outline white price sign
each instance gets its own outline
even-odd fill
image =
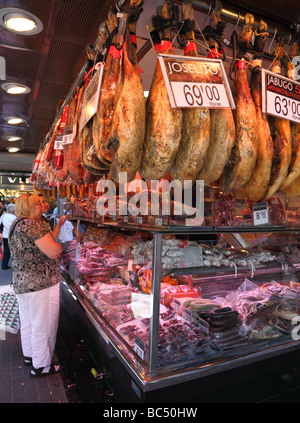
[[[63,135],[56,135],[55,139],[54,148],[56,150],[63,149]]]
[[[253,204],[252,208],[253,214],[253,222],[255,226],[261,225],[265,225],[269,224],[269,218],[268,203],[266,202],[262,202],[264,203],[259,203]]]
[[[183,108],[194,108],[198,107],[213,108],[229,108],[230,106],[229,100],[227,96],[226,90],[224,85],[220,84],[198,83],[172,82],[171,85],[172,90],[176,103],[176,107]]]
[[[73,127],[72,130],[66,130],[64,131],[64,135],[62,137],[63,146],[64,145],[73,143]]]
[[[100,90],[101,88],[104,65],[99,63],[98,65],[100,66],[93,78],[85,90],[83,101],[81,117],[80,124],[80,132],[81,132],[89,120],[94,116],[97,111],[100,94]]]
[[[172,108],[209,108],[213,109],[224,108],[235,108],[234,102],[223,65],[222,61],[218,59],[212,59],[197,57],[193,57],[162,54],[158,56],[169,96],[170,102]]]
[[[295,122],[300,124],[300,83],[275,73],[262,69],[262,112],[268,114]]]

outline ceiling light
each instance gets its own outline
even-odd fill
[[[23,138],[16,136],[9,136],[8,138],[7,136],[7,141],[12,142],[21,140]]]
[[[1,137],[3,138],[2,139],[9,142],[19,141],[23,139],[19,136],[13,135],[5,135]]]
[[[15,125],[19,124],[23,122],[24,122],[24,120],[20,118],[11,118],[13,119],[9,119],[7,122],[8,124]]]
[[[14,14],[9,14],[5,15],[4,20],[5,25],[7,28],[16,32],[26,32],[33,31],[37,26],[36,22],[28,18],[17,16],[19,15],[14,16]]]
[[[30,92],[31,90],[30,88],[23,84],[15,83],[5,83],[1,85],[1,88],[7,92],[9,94],[26,94]]]
[[[16,147],[10,147],[12,148],[8,148],[8,152],[13,153],[19,151],[20,149]]]
[[[25,10],[11,7],[7,7],[0,10],[0,25],[6,29],[13,32],[24,35],[33,35],[41,32],[43,28],[43,25],[39,18],[29,12]]]
[[[5,117],[5,121],[6,120],[8,124],[13,125],[17,125],[21,123],[25,122],[24,119],[14,116],[7,116],[9,117]]]

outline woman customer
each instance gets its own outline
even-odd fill
[[[11,227],[9,235],[9,242],[12,258],[12,273],[13,285],[18,301],[21,326],[21,341],[25,365],[32,365],[30,376],[37,377],[53,374],[59,370],[59,366],[53,365],[52,361],[57,332],[59,315],[59,283],[61,279],[59,257],[62,251],[61,245],[55,242],[49,229],[41,223],[42,209],[39,196],[35,194],[23,194],[15,200],[15,211],[18,218]]]
[[[8,265],[11,254],[10,253],[10,249],[8,243],[8,236],[9,230],[13,222],[16,218],[15,211],[15,205],[11,203],[7,206],[6,212],[1,216],[0,220],[0,224],[3,223],[2,242],[3,246],[3,250],[2,269],[4,270],[11,269]]]

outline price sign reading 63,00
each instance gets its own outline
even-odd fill
[[[263,99],[262,108],[263,112],[274,116],[289,120],[293,122],[300,123],[300,84],[295,81],[277,74],[264,70],[262,70],[262,95]]]

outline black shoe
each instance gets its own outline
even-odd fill
[[[7,270],[12,268],[8,266],[6,267],[2,267],[2,270]]]
[[[31,377],[37,378],[45,376],[47,376],[55,374],[60,371],[60,366],[58,365],[50,365],[52,366],[48,366],[36,369],[37,368],[32,367],[30,374]]]
[[[23,364],[26,366],[32,366],[32,358],[24,356],[23,359]]]

